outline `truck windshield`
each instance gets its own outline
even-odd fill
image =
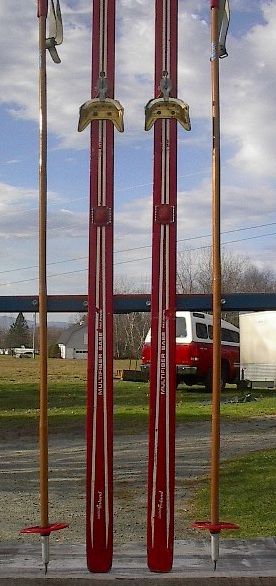
[[[179,338],[183,338],[187,337],[187,333],[186,320],[184,317],[176,317],[176,337]]]

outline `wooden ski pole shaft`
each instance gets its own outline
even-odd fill
[[[48,367],[47,354],[47,296],[46,251],[47,207],[47,92],[46,69],[46,24],[47,13],[39,16],[39,331],[40,353],[40,417],[39,424],[40,476],[40,504],[41,526],[48,527],[48,395],[47,372]],[[46,570],[49,559],[48,552],[48,544],[49,536],[42,536],[42,554]]]
[[[213,346],[212,411],[211,438],[211,523],[216,526],[219,521],[219,474],[220,452],[220,399],[221,377],[221,254],[220,231],[220,114],[219,91],[219,67],[218,44],[218,8],[211,8],[211,44],[212,48],[211,63],[211,83],[212,105],[212,283],[213,305]],[[214,548],[213,557],[218,558],[218,545],[219,533],[211,534],[212,551]]]
[[[51,532],[66,528],[68,524],[55,524],[49,525],[48,508],[48,378],[47,374],[48,366],[47,331],[47,278],[46,255],[47,213],[47,86],[46,63],[46,24],[48,12],[48,0],[38,0],[39,38],[39,173],[39,293],[39,342],[40,350],[39,421],[39,470],[40,492],[40,526],[29,527],[22,530],[22,533],[36,533],[41,535],[42,553],[42,560],[44,564],[46,574],[49,561],[49,537]]]
[[[236,524],[225,522],[221,522],[219,516],[219,481],[220,459],[220,415],[221,373],[221,235],[220,220],[221,216],[220,195],[220,105],[219,80],[219,57],[227,55],[226,50],[220,55],[219,46],[219,10],[225,9],[225,0],[210,0],[211,10],[211,88],[212,110],[212,275],[213,313],[213,351],[212,374],[212,406],[211,429],[211,460],[210,521],[199,521],[192,524],[193,527],[209,530],[211,535],[211,556],[215,570],[219,555],[219,534],[222,529],[238,529]]]

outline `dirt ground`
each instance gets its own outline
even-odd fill
[[[37,536],[19,536],[20,529],[26,526],[39,524],[38,448],[35,438],[22,439],[10,436],[1,442],[0,509],[0,529],[1,541],[11,543],[37,541]],[[61,543],[65,542],[73,544],[85,543],[85,446],[84,437],[77,432],[69,437],[61,436],[49,437],[49,522],[69,522],[70,528],[53,534],[51,540]],[[147,436],[143,435],[117,436],[114,443],[114,544],[145,541],[146,512]],[[177,429],[176,446],[175,539],[184,539],[195,534],[187,528],[189,517],[189,500],[192,494],[195,479],[209,470],[209,422],[198,422],[179,425]],[[264,419],[253,419],[249,421],[223,422],[221,430],[221,459],[225,460],[260,449],[276,448],[276,418],[268,417]]]

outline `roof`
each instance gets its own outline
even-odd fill
[[[72,326],[63,331],[59,338],[57,343],[60,344],[66,345],[70,339],[73,333],[81,331],[83,329],[87,329],[87,324],[83,323],[85,324],[75,324]]]

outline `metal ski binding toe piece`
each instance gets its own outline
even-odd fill
[[[103,120],[110,120],[119,132],[124,132],[124,123],[123,119],[124,109],[120,103],[120,102],[114,99],[106,97],[107,89],[107,80],[103,71],[101,73],[97,84],[98,96],[87,101],[80,108],[80,114],[78,128],[79,133],[86,128],[91,121],[96,120],[98,121]]]
[[[171,82],[166,71],[164,71],[159,87],[162,95],[161,97],[150,100],[145,107],[145,130],[147,131],[151,129],[156,120],[161,119],[174,119],[178,120],[185,130],[189,131],[191,128],[189,113],[189,108],[188,104],[178,98],[174,98],[169,96],[171,89]]]
[[[59,0],[56,1],[56,9],[54,4],[54,0],[50,0],[49,21],[49,36],[46,40],[46,49],[48,49],[52,58],[55,63],[60,63],[61,61],[55,47],[63,42],[63,30],[62,19]]]

